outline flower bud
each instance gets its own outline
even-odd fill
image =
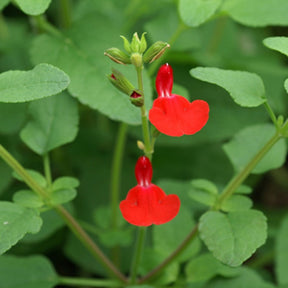
[[[131,49],[130,44],[126,37],[122,36],[119,36],[123,39],[124,43],[124,49],[130,54],[131,53]]]
[[[132,53],[131,58],[131,62],[134,66],[140,68],[138,67],[142,67],[143,64],[142,55],[138,53]]]
[[[166,49],[170,48],[170,45],[168,43],[160,41],[158,41],[151,45],[150,47],[145,53],[143,56],[143,59],[144,63],[151,63],[161,57],[162,55],[166,50]]]
[[[131,64],[131,61],[129,56],[125,53],[119,49],[117,48],[108,48],[104,53],[104,55],[109,57],[112,60],[117,63],[122,64]]]
[[[138,107],[142,107],[144,103],[144,99],[142,94],[138,90],[134,90],[131,94],[130,96],[130,100],[132,104]]]
[[[115,69],[112,69],[112,74],[108,76],[109,81],[119,90],[124,93],[130,96],[132,92],[132,95],[135,88],[129,81],[122,73]]]
[[[137,33],[136,31],[133,35],[132,40],[130,45],[131,51],[132,53],[139,52],[140,50],[140,43],[141,43]]]
[[[146,32],[144,32],[141,37],[139,49],[139,53],[142,54],[144,53],[147,48],[147,43],[145,37]]]
[[[145,146],[143,142],[139,140],[137,140],[137,146],[140,150],[144,151],[145,150]]]

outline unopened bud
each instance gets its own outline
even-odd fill
[[[142,94],[138,90],[134,90],[131,94],[130,96],[130,100],[132,104],[138,107],[142,107],[144,103],[144,98]]]
[[[135,88],[130,82],[122,73],[115,69],[112,69],[112,74],[108,76],[109,81],[119,90],[124,93],[130,96],[132,92],[136,89]]]
[[[122,64],[131,64],[131,61],[129,56],[125,53],[119,49],[117,48],[108,48],[104,53],[104,55],[109,57],[112,60],[117,63]]]
[[[145,37],[146,32],[144,32],[141,37],[139,49],[139,53],[142,54],[144,53],[147,48],[147,43]]]
[[[119,36],[123,39],[124,43],[124,49],[130,54],[131,53],[131,49],[130,44],[126,37],[122,36]]]
[[[151,63],[161,57],[166,50],[166,49],[170,48],[170,45],[168,43],[160,41],[158,41],[156,42],[150,46],[150,47],[145,53],[143,56],[143,59],[144,63]]]
[[[138,67],[142,67],[143,64],[142,55],[138,53],[133,53],[131,56],[131,62],[134,66]]]
[[[140,43],[141,43],[137,32],[136,31],[133,35],[130,47],[131,49],[132,54],[134,51],[134,53],[139,52],[140,48]]]
[[[143,142],[139,140],[137,140],[137,145],[139,149],[144,151],[145,150],[145,146]]]

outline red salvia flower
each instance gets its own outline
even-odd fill
[[[121,201],[120,206],[121,213],[128,223],[138,226],[149,226],[153,224],[160,225],[158,224],[163,224],[171,220],[177,215],[180,208],[180,200],[178,196],[173,194],[167,195],[165,193],[160,187],[151,183],[153,171],[150,160],[147,157],[143,156],[138,159],[135,168],[135,174],[138,185],[129,190],[128,194],[125,200]]]
[[[190,103],[187,99],[180,95],[172,94],[173,80],[173,70],[169,64],[163,64],[159,70],[156,79],[156,89],[158,94],[158,98],[154,100],[153,105],[149,113],[149,120],[161,133],[172,136],[192,135],[202,129],[207,122],[209,117],[209,107],[206,101],[200,100],[195,100]]]

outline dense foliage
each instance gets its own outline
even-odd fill
[[[218,288],[238,287],[257,288],[288,287],[288,213],[287,188],[288,174],[286,166],[288,127],[288,69],[287,64],[288,48],[288,0],[129,0],[125,1],[107,0],[0,0],[0,158],[0,246],[0,288],[105,287],[151,288],[156,287]],[[165,110],[156,100],[164,87],[154,87],[158,68],[167,61],[173,67],[174,85],[166,94],[188,99],[189,103],[196,100],[209,104],[209,121],[206,108],[205,119],[193,133],[182,132],[186,118],[194,121],[193,117],[182,115],[180,132],[174,133],[173,123],[178,119],[171,103],[167,104],[171,109],[169,128],[164,118],[158,132],[149,122],[153,145],[142,138],[143,118],[139,104],[110,84],[120,75],[125,75],[135,89],[136,97],[145,95],[145,109],[152,112],[155,107]],[[124,207],[129,222],[141,226],[137,227],[126,222],[120,213],[119,204],[135,186],[142,193],[148,186],[151,191],[161,187],[178,208],[167,217],[158,214],[156,197],[152,219],[141,210],[141,220],[135,222],[131,207]],[[147,39],[147,49],[162,40],[160,55],[148,54],[143,70],[143,87],[139,87],[139,68],[128,54],[122,55],[127,65],[112,62],[103,52],[112,47],[123,50],[136,32]],[[153,180],[151,185],[152,165],[145,177],[134,175],[135,162],[144,154],[153,160]],[[157,127],[160,117],[157,113],[151,122]],[[145,208],[152,204],[145,198]]]

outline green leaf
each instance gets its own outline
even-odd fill
[[[196,224],[192,219],[188,209],[184,207],[181,207],[180,211],[176,217],[173,220],[166,224],[153,226],[153,237],[154,249],[162,255],[168,257],[179,245],[191,231]],[[182,262],[188,259],[200,250],[200,244],[197,238],[188,246],[188,248],[184,250],[177,259],[177,262]]]
[[[22,130],[20,135],[22,139],[28,147],[38,154],[43,155],[51,150],[74,140],[78,131],[78,110],[76,100],[65,94],[61,94],[55,96],[37,101],[30,104],[29,108],[29,112],[31,116],[31,120],[27,124]]]
[[[238,269],[240,275],[230,279],[220,278],[214,280],[205,285],[205,288],[232,288],[230,287],[237,288],[269,288],[277,288],[273,284],[265,281],[259,276],[255,270],[250,269],[247,267],[242,267]]]
[[[285,285],[284,284],[288,285],[288,277],[287,273],[288,265],[288,241],[287,243],[288,235],[288,216],[286,215],[282,221],[280,228],[277,233],[276,238],[276,258],[275,256],[276,264],[276,271],[277,283]]]
[[[0,204],[0,239],[1,237],[0,246],[0,254],[2,254],[9,249],[25,236],[26,233],[36,233],[39,231],[42,224],[42,220],[36,212],[35,210],[29,209],[10,202],[1,201]]]
[[[0,287],[11,288],[21,287],[22,288],[52,288],[56,286],[58,282],[58,276],[55,271],[53,266],[47,258],[43,256],[34,256],[18,257],[10,255],[2,255],[0,258]]]
[[[132,230],[128,228],[125,229],[121,228],[122,229],[108,230],[101,230],[98,235],[101,242],[105,247],[113,247],[117,246],[124,247],[130,246],[133,242]]]
[[[254,190],[250,187],[246,185],[241,185],[235,190],[234,194],[251,194],[253,191]]]
[[[288,56],[288,37],[268,37],[263,40],[264,45],[269,48],[273,50],[275,50],[287,56]]]
[[[178,7],[181,19],[182,19],[185,24],[191,27],[196,27],[202,24],[208,20],[216,11],[221,4],[223,0],[210,0],[206,1],[200,0],[180,0],[179,3],[179,7]]]
[[[239,272],[239,268],[234,268],[227,266],[220,262],[214,257],[209,253],[205,253],[189,261],[185,268],[185,272],[188,282],[196,282],[207,281],[218,275],[226,277],[232,277],[236,276]]]
[[[36,0],[38,1],[32,0],[15,0],[15,1],[19,6],[21,10],[25,13],[29,15],[38,15],[44,13],[49,6],[51,2],[51,0]]]
[[[217,198],[218,190],[214,183],[204,179],[197,179],[191,181],[191,188],[189,191],[189,197],[198,202],[208,206],[211,207],[215,204]]]
[[[21,191],[17,191],[13,196],[13,202],[14,202],[22,206],[30,208],[39,208],[43,206],[44,204],[44,203],[40,197],[34,192],[30,190],[19,190]]]
[[[267,236],[267,227],[266,218],[260,211],[252,210],[247,210],[245,211],[237,211],[226,214],[216,211],[210,211],[206,213],[200,218],[199,229],[201,238],[216,258],[225,264],[232,266],[239,266],[255,252],[257,248],[264,244]]]
[[[254,1],[246,0],[229,0],[224,2],[222,8],[223,12],[225,12],[234,20],[242,24],[249,26],[257,26],[284,25],[288,25],[287,13],[286,12],[288,9],[288,2],[285,0],[277,0],[277,4],[274,0],[252,0]]]
[[[262,124],[248,127],[244,129],[237,133],[231,141],[223,145],[223,148],[232,163],[234,168],[237,172],[242,170],[251,160],[258,152],[273,136],[276,132],[275,127],[271,124]],[[263,173],[272,169],[282,166],[285,161],[286,157],[286,143],[284,139],[280,139],[261,160],[256,166],[251,173]]]
[[[11,0],[0,0],[0,10],[2,10],[10,1]]]
[[[52,235],[57,231],[64,226],[65,226],[65,223],[62,218],[61,219],[55,210],[46,210],[48,211],[41,212],[41,217],[43,221],[43,225],[41,227],[40,231],[36,234],[26,234],[26,235],[21,241],[21,242],[26,243],[34,243],[42,241],[46,239]],[[71,214],[71,209],[69,209],[69,206],[65,205],[65,208],[68,208],[68,210]]]
[[[222,211],[229,212],[237,211],[248,210],[252,207],[253,203],[251,199],[245,196],[241,195],[233,195],[227,199],[222,203],[221,208]]]
[[[69,177],[65,176],[66,177],[60,177],[55,180],[52,185],[52,190],[56,191],[57,190],[68,188],[77,188],[79,185],[80,184],[78,179],[73,177]]]
[[[26,119],[27,113],[27,103],[0,103],[0,133],[3,134],[12,134],[18,132],[23,126]]]
[[[0,102],[14,103],[17,102],[25,102],[43,98],[57,94],[68,87],[70,81],[68,76],[61,70],[51,65],[47,64],[39,64],[29,71],[8,71],[0,74]]]
[[[60,189],[62,190],[53,191],[50,198],[52,204],[57,205],[65,203],[70,201],[74,199],[77,195],[77,191],[74,189]]]
[[[205,67],[198,67],[190,70],[190,74],[194,77],[200,80],[210,83],[215,84],[225,89],[230,95],[236,104],[245,107],[254,107],[258,106],[262,104],[266,101],[265,94],[265,90],[263,82],[261,78],[257,75],[253,73],[242,71],[222,70],[224,69]]]
[[[108,80],[106,76],[111,74],[111,65],[108,58],[103,56],[103,52],[110,47],[122,46],[122,41],[119,36],[121,33],[118,26],[114,26],[113,21],[107,21],[107,17],[93,13],[73,23],[65,38],[54,38],[51,36],[43,35],[35,39],[31,52],[34,63],[39,63],[44,62],[56,65],[68,73],[71,79],[71,84],[68,91],[74,96],[78,98],[80,102],[90,107],[99,111],[114,120],[123,122],[134,125],[141,123],[141,114],[139,108],[131,104],[129,97],[116,89]],[[144,69],[143,72],[143,79],[145,90],[145,101],[148,111],[152,104],[152,92],[150,79]],[[135,87],[138,87],[135,67],[122,65],[117,67]],[[91,29],[91,27],[97,27],[97,29]]]
[[[47,182],[45,178],[42,174],[37,171],[29,169],[25,169],[28,174],[32,177],[34,181],[42,187],[45,188],[47,184]],[[13,176],[18,180],[24,182],[20,175],[19,175],[15,172],[13,172]]]

